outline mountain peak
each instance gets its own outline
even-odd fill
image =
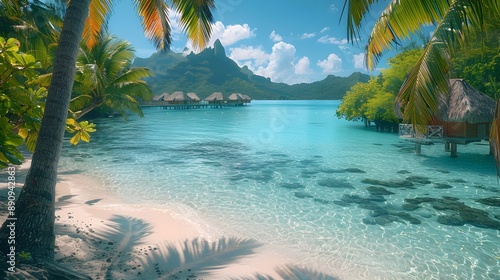
[[[214,53],[216,57],[226,57],[225,49],[224,48],[222,44],[218,38],[214,43]]]

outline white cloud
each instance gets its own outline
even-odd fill
[[[273,30],[269,36],[270,39],[274,42],[279,42],[283,40],[282,36],[281,36],[274,31],[276,30]]]
[[[218,38],[224,47],[229,46],[239,41],[249,38],[255,37],[254,30],[250,29],[248,24],[239,25],[241,24],[231,25],[225,26],[222,22],[218,21],[212,26],[212,32],[211,39],[209,45],[213,46],[213,44]]]
[[[318,42],[327,44],[331,44],[342,45],[347,43],[348,42],[346,38],[342,39],[338,39],[334,37],[330,37],[326,35],[318,39]]]
[[[308,57],[303,57],[297,60],[296,55],[296,49],[293,45],[283,42],[277,42],[272,49],[272,53],[268,55],[268,63],[260,66],[255,70],[252,70],[255,74],[270,78],[274,82],[281,82],[291,84],[306,82],[310,82],[316,78],[314,72],[310,67],[310,62]]]
[[[349,51],[349,47],[345,45],[339,45],[338,47],[340,50],[348,52]]]
[[[244,46],[230,49],[231,53],[230,53],[229,57],[238,63],[239,66],[247,65],[251,70],[263,65],[269,60],[269,55],[263,50],[261,46],[256,48],[252,46]]]
[[[320,33],[324,33],[330,30],[330,28],[328,27],[324,27],[320,32]]]
[[[212,25],[212,34],[209,42],[207,46],[213,47],[215,40],[219,39],[224,47],[227,47],[236,43],[242,40],[250,38],[255,37],[254,30],[251,29],[248,24],[242,24],[231,25],[225,26],[222,22],[218,21]],[[194,49],[190,41],[187,41],[185,48],[188,48],[188,53],[195,50]]]
[[[310,67],[310,62],[308,57],[302,57],[297,63],[294,67],[295,69],[295,74],[308,74],[313,73],[312,69]]]
[[[266,67],[260,66],[255,72],[259,75],[271,78],[274,82],[291,82],[291,79],[295,73],[295,69],[293,63],[294,58],[296,50],[294,46],[283,42],[279,42],[274,45],[272,49],[272,52],[269,57],[269,63]]]
[[[335,4],[331,4],[329,7],[330,11],[334,13],[339,11],[339,10],[336,6]]]
[[[364,69],[365,67],[365,55],[364,53],[360,53],[356,55],[353,55],[354,68],[357,69]]]
[[[317,64],[323,71],[323,73],[327,74],[340,72],[342,68],[342,59],[335,54],[333,53],[329,55],[327,59],[323,60],[319,60]]]
[[[305,33],[301,35],[300,38],[302,39],[306,39],[315,37],[317,35],[314,33]]]

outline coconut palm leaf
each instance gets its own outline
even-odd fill
[[[429,43],[417,63],[412,69],[400,90],[396,100],[400,105],[403,110],[403,119],[409,121],[417,128],[417,124],[427,124],[431,119],[434,113],[438,111],[438,94],[441,92],[447,92],[448,86],[448,72],[449,66],[448,57],[443,47],[443,43],[438,42]]]
[[[369,11],[372,4],[378,2],[378,0],[345,0],[341,14],[341,20],[345,12],[347,12],[346,17],[347,15],[347,36],[349,41],[354,41],[360,38],[360,28],[362,20]]]
[[[171,28],[168,17],[168,7],[164,0],[134,0],[139,15],[142,21],[142,24],[145,32],[145,36],[153,42],[156,48],[161,49],[168,48],[171,43]]]
[[[113,7],[113,0],[92,0],[90,6],[89,15],[86,20],[82,38],[83,41],[89,49],[96,45],[99,40],[99,36],[103,30],[107,28],[106,24],[107,18],[111,11]]]
[[[127,112],[131,112],[143,116],[142,110],[138,104],[137,100],[149,100],[152,95],[150,87],[141,79],[151,76],[152,72],[149,69],[140,67],[130,67],[131,62],[134,57],[132,48],[129,42],[115,37],[100,35],[99,40],[93,48],[88,48],[88,45],[82,43],[80,52],[77,62],[77,73],[75,76],[74,92],[79,95],[71,101],[71,110],[75,112],[76,117],[79,118],[99,106],[104,106],[113,111],[118,111],[125,117]],[[85,95],[85,97],[77,98],[81,95]]]
[[[118,84],[127,83],[131,81],[137,81],[142,79],[153,75],[153,74],[148,68],[140,67],[133,67],[120,75],[114,80],[110,83],[114,84]]]
[[[188,36],[191,40],[194,48],[199,50],[205,47],[211,34],[211,26],[213,18],[211,10],[215,8],[214,0],[173,0],[173,5],[181,13],[181,24],[183,31],[187,32]]]

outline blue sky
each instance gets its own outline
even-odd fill
[[[344,0],[316,0],[312,1],[286,0],[216,0],[215,20],[211,45],[216,39],[220,39],[226,50],[227,55],[241,66],[246,65],[256,74],[271,78],[272,81],[291,84],[321,80],[330,74],[338,76],[347,76],[356,71],[378,75],[378,71],[368,72],[364,66],[364,50],[365,42],[377,17],[375,13],[368,16],[361,30],[361,42],[352,44],[346,40],[347,31],[344,17],[339,23]],[[156,51],[151,43],[144,37],[140,21],[134,10],[132,1],[116,1],[113,14],[110,19],[109,26],[110,33],[128,40],[135,46],[137,57],[148,57]],[[186,47],[191,48],[185,37],[176,24],[176,14],[171,14],[171,20],[174,27],[172,50],[180,53]],[[377,67],[382,68],[386,66],[384,59]]]

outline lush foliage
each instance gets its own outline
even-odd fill
[[[489,31],[488,33],[474,35],[469,47],[465,50],[456,53],[452,59],[451,77],[463,78],[478,90],[497,100],[500,96],[500,23],[496,22]]]
[[[359,83],[353,86],[346,94],[342,100],[342,102],[336,112],[337,117],[341,118],[345,118],[346,120],[361,121],[361,120],[366,122],[370,120],[367,114],[368,109],[368,101],[376,95],[382,91],[382,87],[380,83],[377,79],[372,79],[367,83]]]
[[[433,33],[422,54],[413,67],[399,92],[397,101],[403,109],[403,118],[415,125],[422,124],[427,124],[438,110],[438,97],[439,93],[448,91],[449,71],[451,67],[450,58],[455,56],[458,51],[467,47],[476,34],[485,34],[491,26],[500,19],[500,0],[440,0],[436,1],[418,0],[399,0],[390,2],[375,24],[367,43],[367,66],[372,70],[385,49],[389,49],[395,44],[400,44],[401,40],[409,37],[424,26],[435,26]],[[347,12],[348,36],[351,41],[359,38],[361,22],[376,1],[372,0],[345,0],[345,11]],[[500,165],[500,123],[497,118],[492,128],[490,140],[494,142],[497,161]],[[500,106],[497,106],[497,116],[500,111]],[[498,82],[492,79],[492,86]]]
[[[371,79],[368,83],[358,83],[345,95],[337,111],[337,117],[355,121],[362,120],[366,123],[373,121],[383,121],[391,123],[395,123],[399,122],[399,118],[394,114],[394,103],[398,92],[412,66],[422,53],[422,49],[409,49],[389,59],[389,68],[382,70],[380,75],[376,78]]]
[[[50,1],[22,0],[16,1],[0,0],[0,35],[5,38],[14,37],[20,41],[20,51],[34,55],[40,61],[42,69],[47,69],[51,67],[52,63],[52,51],[57,42],[62,23],[62,19],[56,10],[57,6],[63,4],[55,1],[51,4],[46,4]]]
[[[151,99],[152,94],[150,88],[143,79],[152,75],[148,69],[143,67],[130,67],[131,63],[134,57],[134,50],[129,42],[115,37],[109,37],[102,36],[94,47],[90,49],[83,43],[81,45],[81,50],[77,60],[77,69],[74,86],[73,97],[70,104],[70,109],[74,118],[78,119],[94,109],[100,107],[109,113],[120,112],[124,118],[127,112],[132,112],[142,116],[143,114],[138,101]]]
[[[20,43],[17,39],[11,38],[7,40],[0,36],[0,168],[6,167],[8,163],[16,164],[20,164],[23,159],[18,147],[26,141],[26,145],[28,149],[33,150],[43,112],[43,100],[47,92],[45,88],[29,84],[37,75],[36,68],[40,67],[40,63],[32,55],[19,52]]]

